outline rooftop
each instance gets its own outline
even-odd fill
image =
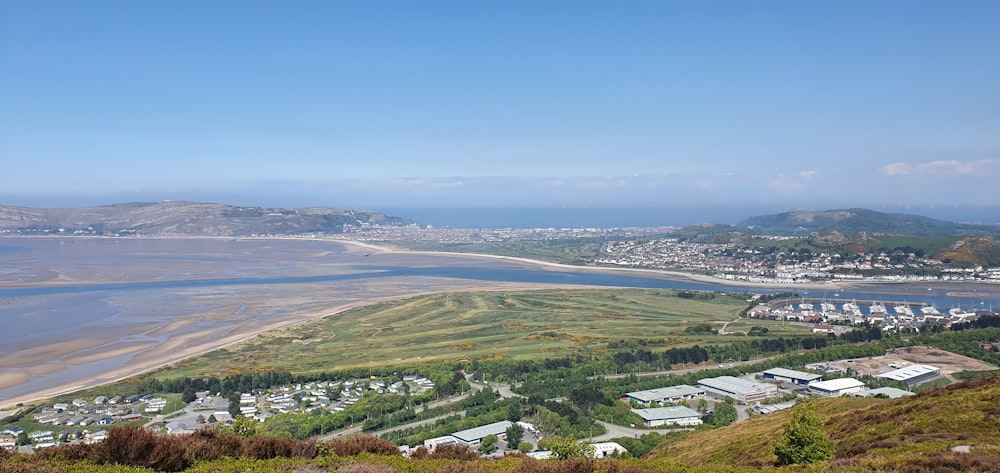
[[[810,380],[821,379],[822,375],[812,373],[804,372],[782,368],[773,368],[762,372],[766,375],[779,376],[794,379]]]
[[[839,378],[836,379],[811,383],[809,386],[810,389],[817,389],[825,391],[836,391],[860,387],[864,387],[866,385],[861,381],[851,378]]]
[[[630,397],[647,402],[667,398],[690,396],[697,395],[703,393],[703,389],[698,388],[687,385],[678,385],[655,389],[625,393]]]
[[[774,385],[758,383],[744,379],[730,376],[719,376],[721,377],[699,379],[699,384],[712,388],[733,393],[752,394],[765,390],[774,389]]]
[[[884,395],[892,399],[895,399],[907,396],[913,396],[915,393],[892,387],[884,387],[882,388],[873,389],[865,391],[861,394],[867,397],[871,397],[879,395]]]
[[[907,367],[899,369],[878,375],[879,378],[886,378],[901,381],[906,381],[916,377],[932,373],[939,373],[940,369],[939,368],[927,365],[912,365]]]
[[[505,433],[506,429],[513,424],[509,421],[501,421],[498,422],[482,426],[453,433],[453,436],[465,442],[469,442],[481,439],[491,434],[498,435]]]
[[[702,414],[687,407],[679,406],[669,407],[643,409],[635,409],[632,411],[647,421],[669,419],[675,419],[693,417],[700,418]]]

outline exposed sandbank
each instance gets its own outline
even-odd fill
[[[153,326],[146,324],[129,327],[130,333],[116,332],[114,337],[138,333],[158,340],[139,343],[119,343],[114,339],[79,338],[15,352],[0,360],[0,390],[25,384],[35,377],[45,376],[63,370],[75,363],[123,360],[123,366],[106,370],[90,376],[62,376],[65,382],[0,400],[4,406],[41,399],[129,377],[242,341],[264,332],[295,325],[362,306],[423,295],[448,292],[533,290],[567,288],[596,288],[588,286],[460,280],[448,280],[425,284],[407,284],[408,279],[381,280],[370,286],[358,286],[363,299],[341,303],[335,298],[308,289],[296,290],[287,285],[280,291],[269,292],[267,284],[254,288],[258,298],[242,303],[220,303],[210,310],[195,311]],[[690,281],[735,287],[786,290],[819,290],[834,291],[862,285],[873,288],[885,283],[775,284],[754,284],[723,280],[708,276],[649,269],[574,266],[509,256],[391,249],[369,243],[324,239],[286,238],[282,240],[313,240],[343,245],[344,252],[355,255],[385,253],[423,255],[461,259],[480,258],[511,262],[528,267],[621,274],[638,274],[670,280]],[[261,312],[276,306],[295,307],[277,317],[252,320],[241,314]],[[78,278],[72,281],[77,284],[87,284],[95,282]],[[61,274],[57,285],[66,284],[68,277]],[[16,372],[9,367],[32,367]],[[32,285],[45,285],[49,283],[39,282]],[[106,282],[105,277],[95,281]]]

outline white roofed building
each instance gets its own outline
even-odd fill
[[[629,400],[645,406],[650,406],[655,403],[673,403],[705,396],[706,393],[704,389],[687,385],[678,385],[655,389],[625,393]]]
[[[666,425],[693,426],[702,424],[701,414],[687,407],[678,406],[676,407],[667,407],[644,409],[635,409],[632,411],[643,419],[643,424],[648,427],[652,427]]]
[[[721,376],[713,378],[706,378],[699,380],[699,386],[709,393],[719,398],[730,397],[735,401],[743,404],[747,404],[778,396],[778,388],[775,384],[759,383],[740,378],[729,376]]]
[[[811,373],[798,371],[782,368],[774,368],[763,371],[764,380],[772,380],[784,382],[789,382],[800,385],[807,385],[815,381],[822,380],[822,375]]]
[[[915,395],[915,393],[891,387],[881,387],[883,388],[872,389],[856,394],[856,396],[873,397],[877,397],[879,396],[886,397],[893,399]]]
[[[808,389],[812,392],[825,397],[837,397],[861,392],[866,389],[866,385],[861,381],[851,378],[840,378],[826,381],[820,381],[809,384]]]
[[[878,375],[878,378],[888,379],[905,382],[908,385],[915,385],[940,376],[940,369],[929,365],[911,365],[906,367]]]
[[[506,429],[513,425],[511,421],[502,421],[482,426],[453,433],[452,436],[458,439],[464,443],[471,446],[478,446],[481,442],[483,438],[489,435],[495,435],[499,438],[505,438],[506,434]]]
[[[593,447],[593,458],[605,458],[620,455],[628,451],[621,445],[616,442],[601,442],[589,444]]]

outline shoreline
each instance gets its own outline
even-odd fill
[[[0,408],[10,408],[19,403],[31,403],[61,395],[118,381],[150,372],[194,356],[198,356],[239,343],[266,332],[291,327],[318,319],[336,315],[355,308],[427,295],[453,292],[597,288],[586,285],[504,282],[466,281],[452,287],[387,295],[306,310],[295,310],[283,315],[280,320],[262,325],[247,320],[236,323],[222,337],[206,342],[206,335],[211,335],[212,329],[189,331],[167,331],[164,341],[147,349],[127,351],[128,361],[123,366],[59,383],[51,387],[38,389],[0,400]],[[616,268],[577,266],[509,256],[483,254],[397,249],[364,242],[310,237],[276,237],[272,238],[247,238],[247,240],[289,240],[326,242],[342,246],[345,253],[382,253],[420,255],[454,258],[478,258],[518,263],[529,267],[618,274],[640,274],[674,281],[707,283],[730,287],[769,289],[836,290],[868,286],[904,284],[895,282],[800,284],[757,284],[723,280],[709,276],[662,270],[637,268]],[[18,371],[0,372],[0,389],[21,385]],[[105,356],[91,355],[96,360],[110,360],[126,351],[122,350]],[[188,314],[195,317],[205,316],[209,312]],[[219,237],[199,237],[203,239],[226,240]],[[55,281],[56,285],[63,286],[67,281]],[[71,237],[99,239],[108,237]],[[156,239],[171,240],[178,238],[163,237]],[[36,363],[54,361],[38,359]]]

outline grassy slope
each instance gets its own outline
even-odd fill
[[[156,375],[168,377],[210,373],[218,374],[255,366],[279,367],[298,372],[373,366],[407,365],[437,361],[503,356],[525,359],[601,353],[609,341],[616,339],[666,339],[669,347],[732,341],[715,335],[692,336],[684,334],[684,328],[697,323],[712,323],[716,327],[735,318],[747,301],[735,297],[721,296],[709,301],[683,299],[668,290],[588,289],[439,294],[359,308],[302,325],[261,335],[243,343],[187,360]],[[807,333],[803,327],[770,325],[771,336]]]
[[[816,401],[817,411],[826,419],[824,429],[837,446],[836,458],[827,463],[785,468],[792,471],[908,472],[912,471],[979,472],[997,471],[1000,460],[1000,395],[1000,376],[993,376],[898,400],[838,398]],[[604,461],[593,464],[562,464],[558,462],[534,462],[513,457],[500,461],[479,460],[471,462],[437,461],[417,461],[396,457],[363,456],[351,458],[279,459],[269,460],[225,459],[197,464],[188,471],[321,471],[336,466],[343,471],[387,472],[392,471],[428,472],[445,470],[467,472],[521,473],[574,471],[621,472],[683,471],[697,472],[777,470],[770,449],[780,436],[789,411],[782,411],[722,429],[695,433],[657,449],[644,459],[619,463]],[[43,471],[149,471],[110,465],[91,465],[40,460],[34,455],[22,455],[15,458],[0,461],[0,472]],[[970,446],[970,453],[954,453],[948,449],[959,445]],[[350,464],[365,464],[366,468],[352,469]]]
[[[924,393],[910,398],[894,400],[840,398],[817,401],[817,411],[826,418],[825,431],[837,446],[836,458],[828,465],[815,466],[816,471],[829,467],[838,470],[865,471],[913,471],[916,464],[937,472],[944,465],[951,465],[952,471],[988,471],[1000,458],[1000,377],[994,376]],[[782,411],[716,431],[700,432],[660,448],[648,455],[651,464],[718,465],[770,468],[777,458],[769,451],[781,435],[790,411]],[[971,446],[971,454],[953,454],[948,448],[960,445]]]

